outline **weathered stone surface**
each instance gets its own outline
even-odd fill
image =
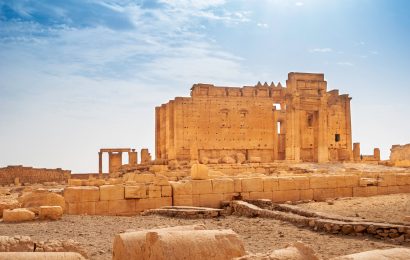
[[[23,208],[19,208],[15,209],[5,209],[3,212],[3,221],[6,222],[16,222],[29,221],[34,219],[35,217],[35,213],[27,209]]]
[[[25,208],[28,208],[34,212],[38,214],[40,205],[41,206],[60,206],[64,211],[65,205],[65,201],[64,197],[60,195],[46,190],[39,189],[33,192],[25,193],[19,198],[17,199],[21,202],[21,206]]]
[[[0,252],[0,260],[11,260],[9,259],[18,260],[39,260],[50,259],[69,260],[83,260],[87,259],[83,257],[79,254],[74,252]]]
[[[138,184],[132,186],[126,185],[124,189],[125,189],[125,199],[135,198],[136,199],[146,198],[147,196],[147,188],[145,184]]]
[[[10,197],[0,197],[0,219],[3,215],[3,210],[6,209],[12,209],[19,208],[20,206],[20,202],[14,198]]]
[[[63,209],[59,206],[40,206],[39,214],[39,218],[41,219],[45,219],[56,220],[61,219],[63,214]]]
[[[205,180],[209,178],[208,173],[208,168],[206,165],[202,164],[193,164],[191,167],[191,176],[193,180]]]
[[[34,243],[29,236],[16,236],[12,237],[6,236],[0,236],[0,252],[33,252],[34,250]]]
[[[143,260],[150,259],[154,259],[158,260],[165,259],[195,259],[199,260],[204,259],[231,259],[237,257],[243,256],[245,252],[243,244],[236,233],[230,230],[199,230],[189,229],[182,227],[177,227],[173,228],[122,233],[116,236],[114,240],[113,253],[113,259],[139,259]]]
[[[100,186],[100,200],[123,200],[125,195],[124,188],[124,186],[119,184],[120,185],[104,185]]]
[[[332,260],[366,260],[383,259],[406,260],[410,259],[410,249],[406,248],[394,248],[390,249],[386,249],[382,250],[383,249],[367,251],[359,253],[342,256],[332,258]]]

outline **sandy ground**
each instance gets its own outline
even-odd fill
[[[371,220],[381,222],[389,222],[404,223],[404,216],[410,216],[410,194],[394,194],[392,195],[388,195],[368,197],[345,198],[334,200],[332,200],[333,206],[327,202],[316,202],[297,205],[300,207],[314,211],[325,212],[350,217],[360,217],[367,220]]]
[[[252,252],[267,252],[272,249],[283,248],[286,244],[296,241],[302,241],[310,246],[324,259],[340,255],[368,250],[398,246],[374,239],[365,237],[359,237],[339,236],[313,232],[307,229],[300,229],[290,224],[276,220],[256,218],[249,218],[230,216],[225,218],[198,220],[186,220],[155,216],[116,217],[112,216],[73,216],[65,215],[62,220],[53,222],[45,221],[40,221],[12,224],[0,223],[0,234],[9,236],[18,235],[28,235],[34,240],[61,239],[73,239],[83,244],[89,253],[91,259],[111,259],[113,239],[115,235],[128,229],[144,229],[157,227],[196,224],[203,224],[210,229],[232,229],[239,234],[245,244],[246,250]]]

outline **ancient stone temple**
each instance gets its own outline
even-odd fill
[[[208,84],[194,84],[191,89],[191,97],[178,97],[156,108],[156,158],[167,160],[200,160],[205,163],[212,163],[232,161],[241,162],[245,160],[252,162],[271,162],[277,160],[304,161],[309,162],[348,161],[353,159],[352,146],[350,103],[351,98],[346,94],[340,96],[338,90],[327,91],[327,84],[323,74],[299,73],[288,73],[288,79],[284,88],[281,84],[263,84],[259,83],[255,86],[233,87],[221,87]]]

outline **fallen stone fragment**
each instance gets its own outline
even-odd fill
[[[81,260],[86,259],[79,254],[74,252],[0,252],[0,260],[8,260],[12,259],[15,260],[57,260],[55,259],[62,260]]]
[[[19,198],[18,199],[21,203],[22,207],[27,208],[28,208],[37,214],[39,213],[39,207],[42,206],[59,206],[64,210],[65,205],[65,201],[63,196],[60,195],[50,191],[43,189],[38,189],[38,190],[24,194]]]
[[[126,259],[157,260],[166,259],[168,260],[185,259],[206,260],[211,259],[226,260],[245,255],[244,245],[236,233],[231,230],[198,230],[191,226],[182,226],[178,227],[132,232],[128,232],[116,235],[113,247],[113,260]]]
[[[33,252],[34,250],[34,243],[29,236],[16,236],[12,237],[6,236],[0,236],[0,252]]]
[[[34,220],[35,216],[34,212],[24,208],[19,208],[15,209],[11,209],[13,210],[5,209],[3,212],[3,221],[6,222],[18,222]]]
[[[63,213],[63,209],[59,206],[40,206],[39,213],[39,217],[40,219],[44,219],[57,220],[62,218]]]
[[[333,258],[330,260],[372,260],[376,259],[381,260],[406,260],[410,259],[410,249],[404,248],[391,248],[393,249],[376,250],[366,251],[358,253]]]

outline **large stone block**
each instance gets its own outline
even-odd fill
[[[136,212],[141,212],[150,209],[160,208],[166,206],[172,206],[172,198],[170,197],[163,197],[161,198],[151,198],[136,200],[135,204],[135,208]]]
[[[200,194],[199,197],[199,202],[201,207],[220,208],[222,199],[223,201],[223,195],[221,194]]]
[[[156,186],[158,185],[151,184],[148,188],[148,192],[149,198],[160,198],[161,196],[161,186]]]
[[[308,189],[304,190],[300,190],[300,200],[313,200],[314,194],[313,189]]]
[[[396,184],[400,186],[403,185],[410,185],[410,174],[406,173],[400,173],[396,174]]]
[[[169,182],[167,177],[163,175],[158,174],[154,177],[154,181],[153,183],[158,186],[165,186],[169,185]]]
[[[207,194],[212,193],[212,181],[210,180],[193,180],[191,181],[192,185],[192,194]]]
[[[320,189],[337,188],[338,186],[338,180],[340,183],[340,180],[338,176],[322,175],[313,175],[315,176],[310,176],[309,181],[310,179],[310,188],[315,189]]]
[[[380,249],[368,251],[342,256],[337,257],[330,259],[333,260],[367,260],[382,259],[401,260],[405,260],[410,259],[410,249],[406,248],[393,248],[389,249]]]
[[[109,214],[112,215],[121,215],[127,213],[135,213],[136,211],[136,200],[134,199],[130,199],[124,200],[110,200],[108,206],[109,204]]]
[[[277,202],[294,201],[299,201],[300,199],[300,190],[287,190],[285,191],[273,191],[272,200],[273,202]]]
[[[176,206],[193,206],[193,195],[175,195],[174,193],[173,198],[173,205]]]
[[[172,188],[169,184],[169,186],[161,186],[161,197],[172,197]]]
[[[271,191],[265,191],[261,192],[250,192],[249,194],[249,198],[253,200],[258,199],[267,199],[272,200],[273,192]]]
[[[154,181],[155,175],[153,174],[134,174],[130,180],[136,181],[138,183],[153,183]]]
[[[162,260],[192,259],[201,260],[228,260],[245,255],[245,251],[244,246],[238,235],[231,230],[170,230],[164,229],[162,230],[151,230],[132,232],[128,232],[117,235],[114,240],[113,251],[113,260],[121,259]]]
[[[242,179],[238,178],[235,178],[234,181],[234,192],[242,192]]]
[[[263,191],[267,192],[277,190],[279,190],[279,181],[277,177],[267,177],[263,178]]]
[[[11,197],[2,197],[4,198],[0,198],[0,218],[1,218],[3,214],[3,210],[6,209],[12,209],[19,208],[20,206],[20,202],[17,200]]]
[[[56,220],[61,219],[63,214],[63,209],[59,206],[40,206],[39,214],[39,218],[41,219],[45,219]]]
[[[397,185],[396,178],[396,174],[388,173],[381,173],[380,175],[381,179],[379,181],[379,186],[395,186]]]
[[[234,181],[233,179],[223,178],[225,179],[212,179],[212,193],[222,193],[220,194],[227,193],[233,193],[235,192]]]
[[[209,171],[207,166],[203,164],[193,164],[191,167],[191,176],[193,180],[204,180],[209,178],[208,174],[208,170]]]
[[[97,201],[99,202],[95,202],[95,214],[98,215],[109,215],[109,201]]]
[[[125,195],[124,194],[125,199],[137,199],[146,198],[147,196],[147,190],[146,185],[141,183],[133,186],[129,186],[127,185],[124,187]]]
[[[304,176],[295,176],[293,177],[278,177],[279,186],[279,190],[294,190],[309,189],[309,178],[308,178]]]
[[[16,222],[29,221],[34,219],[35,217],[35,213],[27,209],[23,208],[18,208],[16,209],[5,209],[3,212],[3,222]]]
[[[353,197],[361,197],[376,196],[377,194],[377,186],[369,186],[367,187],[353,187]]]
[[[98,187],[92,186],[73,186],[71,187],[66,187],[64,190],[64,197],[67,202],[71,203],[76,202],[99,201],[100,192]]]
[[[245,192],[254,192],[259,191],[259,192],[263,191],[263,179],[261,178],[243,178],[242,181],[242,191]]]
[[[77,207],[77,214],[82,215],[95,215],[95,206],[96,202],[78,202],[80,203],[76,203]]]
[[[41,189],[40,189],[33,192],[25,193],[19,198],[18,199],[20,202],[22,207],[27,208],[38,214],[40,205],[41,206],[59,206],[63,208],[64,210],[65,206],[65,201],[64,197],[56,193]]]
[[[122,185],[103,185],[101,186],[100,187],[100,200],[123,200],[125,197],[124,186]]]
[[[170,182],[171,185],[173,190],[173,194],[176,195],[191,195],[193,191],[192,188],[192,182],[188,181],[181,181],[179,182]]]

